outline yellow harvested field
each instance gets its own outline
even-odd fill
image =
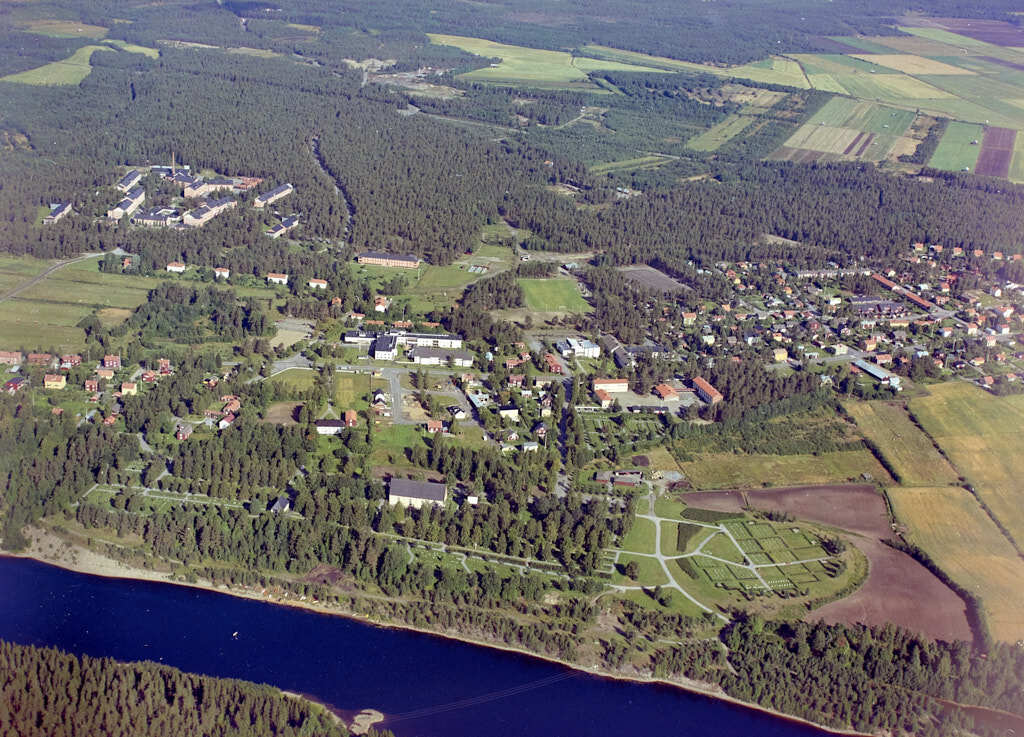
[[[836,93],[845,95],[849,93],[845,87],[831,74],[820,73],[818,74],[809,74],[808,77],[813,88],[817,90]]]
[[[849,402],[844,404],[845,409],[854,418],[862,432],[875,444],[898,476],[902,485],[929,486],[958,484],[959,474],[936,449],[928,436],[912,422],[903,405],[897,402],[873,401],[869,402]]]
[[[1024,548],[1024,454],[1024,397],[996,397],[975,386],[962,382],[952,382],[931,387],[928,396],[911,400],[909,408],[921,425],[939,445],[957,470],[974,488],[978,496],[1013,539],[1019,547]]]
[[[1024,563],[970,493],[959,487],[913,488],[897,487],[887,491],[896,518],[909,527],[909,540],[921,548],[955,581],[980,598],[993,637],[999,640],[1011,642],[1024,638],[1024,607],[1021,602],[1024,589]]]
[[[786,147],[798,148],[837,154],[843,154],[861,132],[856,130],[825,125],[814,125],[804,124],[784,143]]]
[[[940,61],[911,54],[850,54],[851,57],[893,69],[911,75],[975,75],[973,71],[960,67],[953,66]]]

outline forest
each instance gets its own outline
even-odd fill
[[[188,673],[171,667],[150,662],[122,663],[109,658],[72,655],[53,648],[41,648],[0,641],[0,731],[3,735],[62,737],[103,734],[112,737],[177,737],[185,734],[212,737],[249,737],[254,734],[271,734],[290,737],[315,734],[324,737],[345,737],[350,733],[322,707],[300,698],[291,697],[270,686]],[[383,737],[391,733],[371,730],[371,734]]]

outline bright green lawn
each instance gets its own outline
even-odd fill
[[[0,78],[0,80],[25,84],[47,86],[70,85],[77,85],[87,77],[91,71],[90,59],[94,51],[113,51],[109,46],[88,45],[78,49],[69,57],[63,60],[51,63],[29,70]]]
[[[932,167],[949,171],[973,170],[981,149],[980,142],[983,136],[983,126],[954,121],[950,122],[929,163]]]
[[[526,305],[529,309],[539,312],[568,312],[585,313],[591,311],[591,306],[581,297],[576,280],[555,278],[553,279],[522,279],[518,280],[524,294]]]

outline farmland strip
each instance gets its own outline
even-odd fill
[[[862,156],[875,137],[875,134],[871,133],[864,140],[859,149],[855,155],[858,159]]]
[[[860,131],[857,136],[847,145],[843,152],[843,155],[849,155],[850,153],[866,133]]]

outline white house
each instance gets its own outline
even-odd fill
[[[269,272],[266,277],[268,283],[283,285],[287,285],[288,281],[288,274]]]

